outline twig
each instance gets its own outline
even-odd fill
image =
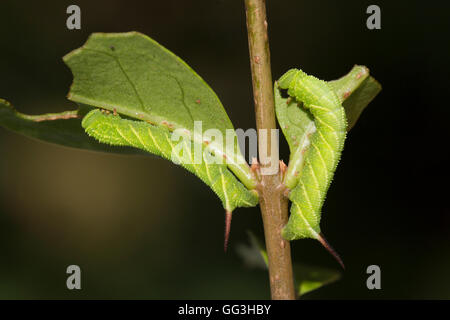
[[[295,299],[295,295],[290,248],[290,243],[282,238],[281,231],[288,219],[288,200],[283,194],[282,188],[278,188],[281,182],[279,170],[277,174],[269,175],[261,175],[260,204],[264,227],[265,241],[268,255],[271,295],[273,300],[288,299]],[[249,46],[256,119],[258,134],[260,161],[262,157],[261,151],[263,147],[270,152],[272,144],[278,144],[278,141],[272,141],[270,131],[276,128],[273,87],[271,71],[269,46],[266,15],[265,0],[245,0]],[[278,153],[270,156],[270,163],[260,163],[261,167],[279,164]],[[262,139],[261,129],[266,129],[269,133],[266,139]],[[263,140],[267,141],[267,145],[260,145]]]

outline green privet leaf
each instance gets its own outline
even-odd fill
[[[73,101],[116,112],[135,119],[146,121],[154,125],[167,127],[169,131],[180,129],[186,130],[194,142],[204,144],[202,133],[209,129],[219,130],[225,138],[227,131],[234,140],[234,148],[225,148],[222,142],[210,141],[210,148],[215,154],[226,158],[228,167],[249,189],[253,189],[257,183],[248,165],[240,152],[233,126],[220,101],[210,87],[182,60],[150,38],[137,32],[127,33],[93,34],[82,47],[65,56],[64,61],[72,71],[75,78],[67,98]],[[195,121],[201,121],[202,132],[194,131]]]
[[[265,248],[262,242],[256,237],[254,233],[247,229],[247,233],[249,240],[249,244],[242,243],[237,246],[236,250],[238,254],[241,258],[246,266],[250,268],[255,268],[268,270],[268,256]]]
[[[0,99],[0,126],[17,133],[46,142],[53,143],[70,147],[104,152],[123,153],[137,153],[144,154],[142,151],[131,148],[118,148],[98,143],[98,142],[86,135],[81,125],[81,120],[86,111],[83,107],[78,110],[38,115],[27,115],[19,112],[6,100]]]
[[[322,287],[331,283],[335,282],[341,278],[341,273],[336,270],[322,267],[305,265],[303,264],[297,264],[293,263],[293,269],[297,291],[298,295],[301,296],[305,294],[318,289]]]
[[[247,189],[227,168],[226,164],[214,163],[218,159],[211,153],[209,148],[190,140],[189,135],[176,135],[178,131],[172,132],[166,127],[153,125],[143,121],[123,119],[118,115],[108,114],[97,109],[90,112],[83,118],[82,125],[86,132],[100,142],[116,146],[131,146],[162,157],[182,166],[199,177],[217,194],[227,212],[231,212],[237,207],[251,207],[258,204],[258,196],[256,191]]]
[[[348,130],[352,129],[362,112],[367,106],[378,94],[382,88],[379,82],[369,75],[369,69],[364,66],[355,65],[349,73],[341,78],[327,83],[329,84],[343,102],[343,106],[345,110],[348,124]]]
[[[338,270],[327,268],[296,263],[293,263],[293,269],[294,279],[297,289],[297,294],[300,296],[320,288],[328,284],[335,282],[341,278],[341,274]],[[239,255],[243,260],[245,265],[251,268],[256,268],[268,270],[268,262],[266,249],[260,240],[250,231],[248,231],[249,241],[249,245],[245,244],[241,244],[236,248]]]

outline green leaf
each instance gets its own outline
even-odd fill
[[[176,136],[167,127],[152,125],[144,121],[122,119],[120,115],[108,114],[96,109],[88,113],[82,121],[82,125],[88,134],[103,143],[119,146],[131,146],[165,158],[181,165],[204,181],[220,198],[226,211],[230,213],[237,207],[250,207],[258,204],[258,193],[254,190],[248,190],[227,168],[226,164],[214,163],[214,157],[208,158],[208,148],[191,141],[190,137],[182,135]]]
[[[363,111],[367,106],[378,94],[382,89],[380,83],[372,77],[368,77],[343,103],[343,105],[346,111],[348,126],[348,130],[354,127],[358,119]]]
[[[333,81],[328,82],[343,102],[346,113],[348,125],[348,130],[352,129],[362,112],[368,105],[378,94],[382,88],[379,82],[369,75],[369,70],[364,66],[355,65],[349,73],[341,78]]]
[[[72,71],[75,78],[67,98],[73,101],[108,110],[159,126],[165,126],[171,131],[178,129],[187,130],[195,143],[204,143],[202,135],[194,130],[194,121],[201,121],[203,131],[210,129],[219,129],[225,138],[227,129],[232,130],[235,152],[231,152],[218,141],[210,141],[210,148],[217,154],[226,157],[228,166],[241,181],[251,190],[257,183],[249,167],[240,152],[233,126],[220,101],[210,87],[182,60],[150,38],[137,32],[128,33],[93,34],[82,47],[65,56],[64,61]]]
[[[245,266],[252,268],[256,268],[268,270],[268,256],[265,248],[263,243],[258,239],[252,231],[247,230],[247,234],[249,239],[249,245],[243,243],[239,244],[236,249],[238,254],[244,262]]]
[[[121,148],[113,147],[99,143],[87,135],[81,126],[81,120],[85,112],[83,109],[58,113],[53,113],[38,115],[27,115],[19,112],[6,100],[0,99],[0,125],[6,129],[36,139],[69,147],[105,152],[133,154],[145,154],[139,150],[128,148]]]
[[[365,66],[355,65],[350,71],[350,72],[338,79],[330,81],[328,83],[337,95],[341,100],[341,101],[345,101],[354,91],[358,89],[362,82],[364,82],[370,75],[369,69]]]
[[[310,266],[302,264],[293,264],[293,270],[297,288],[298,295],[301,296],[305,294],[318,289],[328,284],[335,282],[341,278],[341,273],[336,270],[322,267],[314,266]]]

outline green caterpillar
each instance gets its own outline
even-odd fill
[[[298,169],[298,174],[286,174],[291,180],[288,187],[293,190],[289,193],[289,198],[293,203],[291,209],[291,215],[288,223],[283,230],[283,236],[289,240],[305,238],[313,238],[320,241],[335,254],[331,248],[325,241],[321,234],[320,227],[321,210],[329,187],[340,158],[346,136],[347,126],[346,114],[340,99],[327,83],[296,69],[291,69],[282,76],[278,82],[279,88],[287,90],[289,96],[295,98],[297,102],[302,103],[304,108],[310,112],[314,119],[315,128],[308,128],[307,141],[303,141],[290,160],[289,167]]]
[[[226,164],[211,163],[206,157],[208,151],[204,152],[206,147],[201,146],[203,161],[196,164],[194,160],[195,142],[186,139],[182,139],[183,146],[179,155],[179,158],[173,159],[173,150],[178,143],[172,140],[172,132],[167,128],[163,126],[155,126],[143,121],[139,121],[123,119],[117,114],[109,114],[96,109],[91,111],[83,118],[82,125],[88,135],[92,136],[100,142],[118,146],[128,146],[135,147],[170,160],[176,160],[175,164],[179,164],[196,175],[210,187],[217,195],[221,200],[226,211],[226,222],[225,249],[227,244],[232,212],[236,207],[251,207],[257,205],[259,201],[257,192],[254,190],[248,190],[227,168]]]

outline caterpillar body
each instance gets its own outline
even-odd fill
[[[288,196],[293,203],[291,209],[291,216],[288,223],[283,230],[283,236],[289,240],[305,238],[312,238],[317,239],[330,248],[321,235],[320,226],[321,210],[341,154],[346,136],[347,124],[345,112],[340,99],[325,81],[320,80],[297,69],[291,69],[282,76],[278,82],[279,88],[287,90],[289,96],[302,103],[304,108],[310,111],[314,119],[315,129],[311,131],[307,148],[298,151],[303,154],[302,161],[303,168],[299,170],[299,174],[291,184],[292,190]]]
[[[172,141],[172,132],[167,128],[163,126],[156,126],[143,121],[130,120],[121,118],[118,114],[110,114],[101,112],[98,108],[91,111],[83,118],[82,125],[87,134],[99,141],[99,142],[117,146],[131,146],[162,157],[171,160],[177,160],[175,163],[180,165],[189,171],[195,174],[213,190],[221,200],[226,211],[226,221],[225,250],[227,244],[232,212],[236,207],[249,207],[257,205],[259,200],[257,192],[246,188],[227,168],[227,164],[213,163],[206,158],[205,146],[201,146],[203,161],[196,163],[194,158],[195,146],[195,142],[184,139],[180,142]],[[173,150],[178,143],[183,143],[178,159],[174,158]]]

